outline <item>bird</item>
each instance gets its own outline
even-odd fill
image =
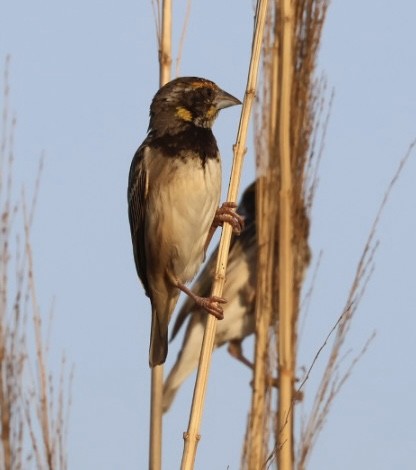
[[[223,295],[228,299],[228,303],[224,306],[224,319],[217,322],[214,344],[214,348],[218,348],[228,342],[228,350],[230,354],[248,366],[252,368],[253,364],[243,355],[241,344],[245,338],[255,332],[255,301],[257,250],[255,198],[255,183],[253,182],[244,192],[238,207],[237,212],[245,218],[245,226],[240,236],[233,235],[231,241]],[[181,349],[175,362],[164,383],[163,398],[163,412],[168,411],[180,386],[198,365],[205,326],[205,315],[192,299],[188,298],[178,313],[172,332],[171,341],[175,337],[187,318],[189,318]],[[216,248],[192,287],[193,291],[203,296],[208,295],[211,289],[218,248]]]
[[[182,290],[207,312],[221,318],[223,310],[221,305],[227,301],[222,297],[210,296],[203,298],[193,293],[185,284],[193,279],[204,260],[207,247],[216,228],[226,222],[231,224],[235,233],[242,232],[243,219],[236,211],[236,203],[226,202],[219,207],[221,191],[221,159],[212,126],[220,110],[232,106],[241,104],[240,100],[223,90],[210,80],[197,77],[180,77],[169,82],[159,89],[151,102],[149,126],[147,136],[136,152],[131,163],[128,180],[128,212],[134,259],[137,273],[150,300],[152,313],[149,355],[149,366],[154,367],[165,362],[168,350],[168,323]]]

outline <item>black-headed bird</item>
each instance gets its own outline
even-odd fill
[[[236,98],[222,90],[212,81],[195,77],[182,77],[174,80],[161,87],[154,97],[150,107],[150,119],[147,137],[137,151],[131,163],[128,186],[128,211],[136,270],[151,302],[152,316],[149,361],[151,367],[165,362],[168,348],[168,324],[181,290],[186,293],[198,305],[221,319],[224,299],[219,297],[199,297],[184,285],[195,276],[204,258],[207,246],[216,227],[226,221],[232,224],[234,232],[242,231],[242,219],[235,211],[236,204],[226,202],[219,208],[221,189],[221,162],[216,140],[211,129],[219,110],[242,103]]]
[[[255,299],[257,251],[255,205],[255,182],[245,190],[237,212],[245,218],[245,226],[239,237],[233,235],[230,248],[223,295],[229,300],[224,307],[224,319],[217,322],[216,332],[214,342],[215,349],[229,342],[228,352],[252,368],[252,363],[242,355],[241,342],[255,331]],[[189,320],[182,345],[176,361],[164,383],[163,400],[163,407],[164,413],[168,410],[180,386],[198,365],[205,326],[205,315],[192,299],[188,298],[180,310],[172,331],[172,340],[188,316]],[[216,249],[193,285],[192,290],[202,296],[208,295],[211,290],[217,255]]]

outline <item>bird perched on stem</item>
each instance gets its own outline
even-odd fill
[[[252,363],[243,356],[241,346],[243,339],[253,333],[255,329],[255,300],[257,249],[256,234],[255,199],[255,182],[245,190],[237,210],[245,219],[245,225],[244,229],[239,237],[233,236],[230,247],[224,291],[224,296],[229,300],[224,309],[224,319],[217,323],[214,347],[219,347],[229,342],[228,352],[232,355],[250,367],[254,367]],[[189,320],[182,346],[176,362],[172,368],[164,384],[163,401],[164,413],[169,409],[179,387],[198,365],[205,326],[205,316],[198,305],[189,298],[184,304],[179,313],[173,328],[172,335],[172,340],[189,315]],[[217,255],[216,249],[193,285],[193,290],[203,296],[208,295],[211,290]]]
[[[230,223],[236,233],[241,232],[243,220],[235,211],[236,204],[227,202],[219,208],[221,189],[221,162],[216,140],[210,128],[221,109],[242,103],[236,98],[222,90],[212,81],[195,77],[182,77],[171,81],[159,89],[151,102],[148,135],[134,156],[130,169],[128,187],[128,211],[136,270],[153,307],[149,357],[150,367],[165,363],[168,347],[168,324],[181,290],[191,297],[195,303],[208,312],[221,319],[224,299],[219,297],[199,297],[184,285],[194,277],[204,258],[206,249],[216,227],[225,222]]]

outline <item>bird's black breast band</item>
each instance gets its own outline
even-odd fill
[[[168,158],[182,156],[193,154],[199,157],[204,162],[208,159],[214,158],[219,159],[216,140],[211,130],[212,129],[193,126],[176,134],[167,134],[156,137],[150,133],[147,140],[147,144],[151,147],[161,149],[161,153]]]

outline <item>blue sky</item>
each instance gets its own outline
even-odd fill
[[[55,354],[64,349],[75,367],[69,441],[70,469],[127,470],[146,467],[149,373],[147,362],[150,325],[149,305],[135,274],[126,210],[127,175],[132,156],[146,134],[149,103],[157,88],[158,74],[156,37],[150,1],[74,1],[62,4],[46,0],[36,3],[23,0],[0,4],[0,59],[11,53],[11,101],[18,120],[15,145],[17,182],[32,187],[40,154],[45,151],[45,163],[33,235],[36,277],[40,303],[46,315],[52,298],[56,298],[52,346]],[[416,62],[414,21],[416,6],[411,0],[353,2],[332,2],[324,30],[319,66],[336,92],[313,213],[311,243],[315,261],[320,250],[325,251],[300,347],[299,367],[308,366],[343,307],[367,234],[385,189],[407,147],[416,136]],[[337,399],[312,456],[309,468],[338,470],[376,468],[380,470],[414,468],[416,408],[412,405],[416,380],[414,372],[416,309],[415,274],[416,192],[415,185],[416,163],[413,155],[392,195],[377,233],[381,243],[372,280],[361,303],[346,346],[357,351],[374,329],[378,335]],[[252,31],[253,1],[193,2],[180,74],[208,77],[237,97],[243,97]],[[196,469],[238,468],[249,400],[250,373],[227,356],[226,350],[215,353],[197,459]],[[186,429],[193,382],[189,381],[180,393],[165,421],[164,468],[177,468],[182,451],[182,432]],[[232,108],[221,113],[214,129],[223,156],[225,189],[240,110]],[[322,356],[306,389],[305,414],[324,361]],[[255,177],[251,143],[244,167],[243,187]],[[177,46],[185,1],[175,8],[175,41]],[[175,359],[178,343],[171,346],[167,367]]]

